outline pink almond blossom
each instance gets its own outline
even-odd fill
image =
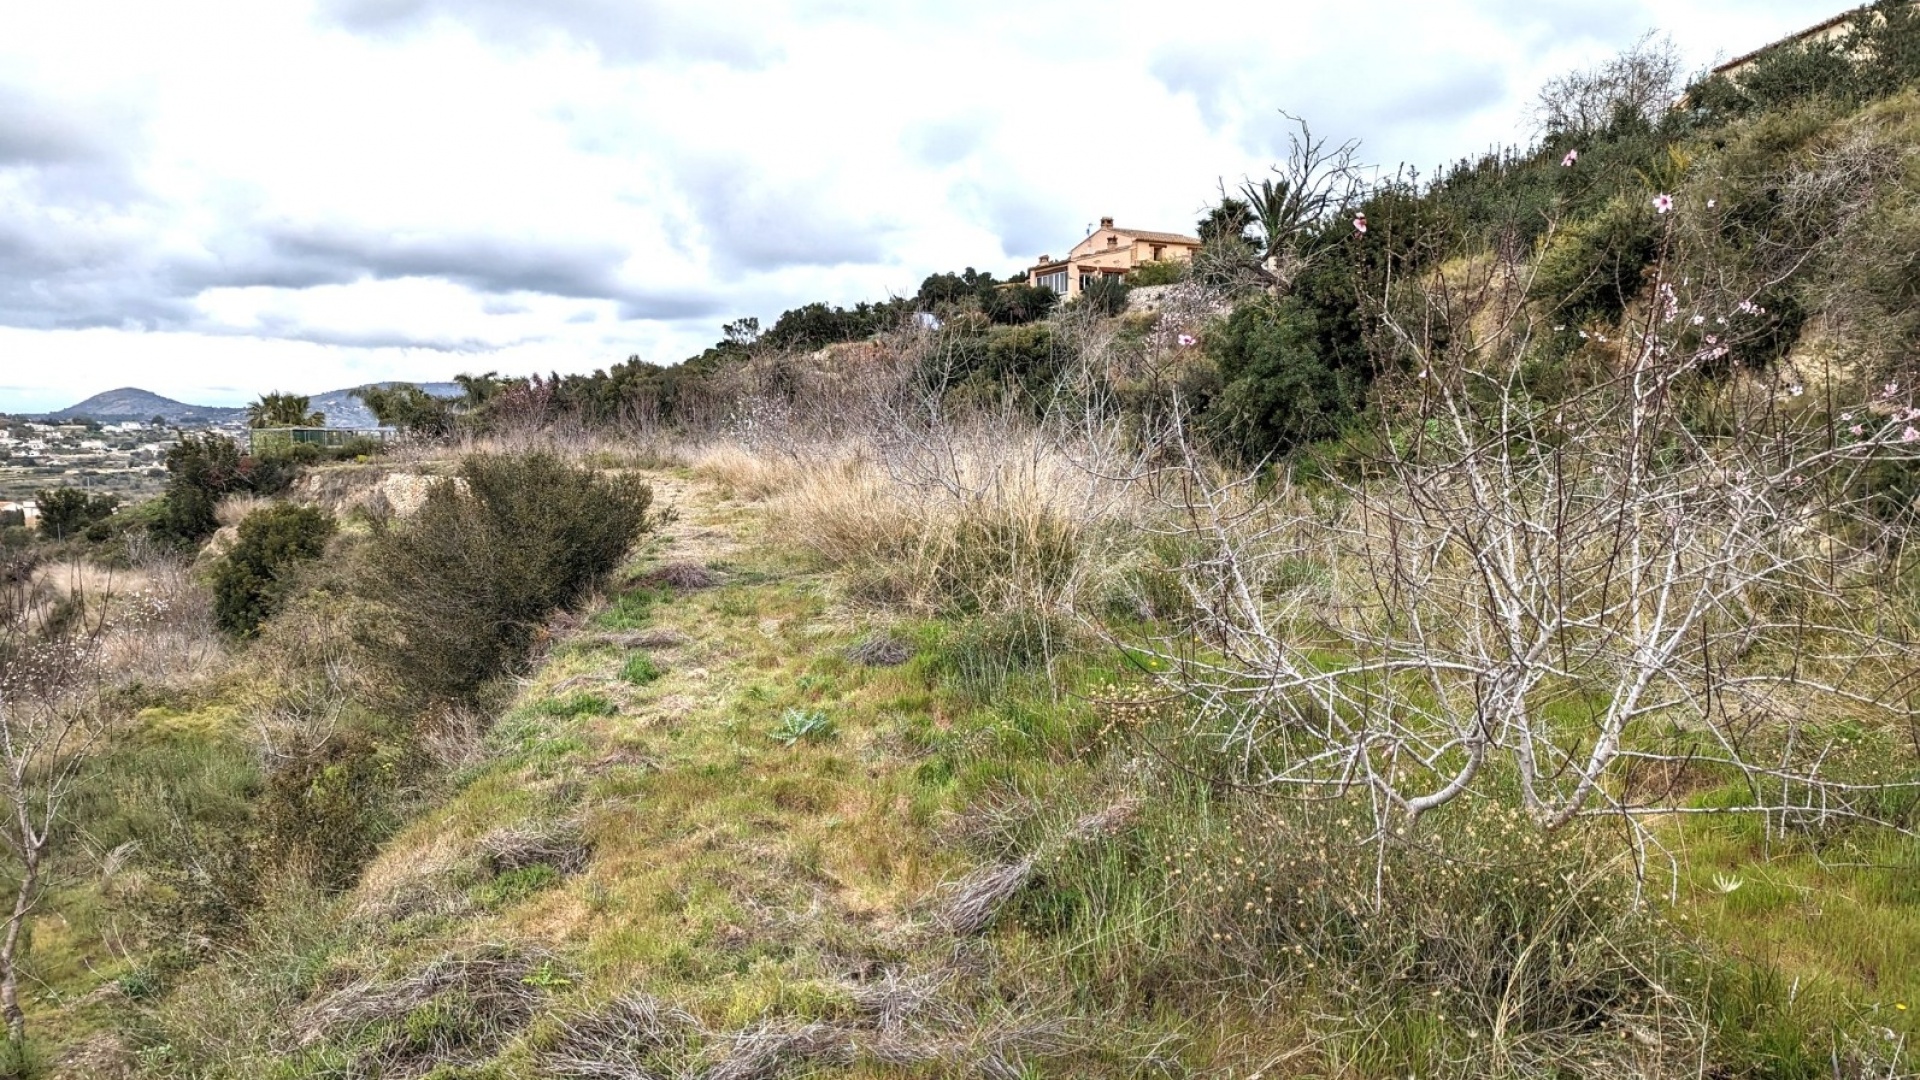
[[[1672,197],[1665,193],[1660,193],[1653,199],[1652,204],[1659,214],[1666,214],[1672,210],[1674,203]]]
[[[1357,213],[1353,220],[1353,226],[1357,233],[1364,235],[1368,230],[1368,225],[1364,213]]]
[[[1580,152],[1576,149],[1570,149],[1564,157],[1562,163],[1563,167],[1571,167],[1577,162]]]
[[[1191,334],[1183,334],[1178,335],[1178,344],[1182,347],[1192,347],[1197,341]]]

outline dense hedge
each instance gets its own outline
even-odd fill
[[[539,626],[553,610],[574,603],[614,568],[647,525],[652,489],[633,477],[600,475],[543,452],[516,456],[474,455],[463,461],[457,479],[437,484],[412,520],[379,524],[368,552],[369,594],[389,610],[392,635],[377,652],[410,696],[428,699],[464,699],[510,666],[531,643]]]

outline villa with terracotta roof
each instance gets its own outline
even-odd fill
[[[1098,229],[1071,249],[1065,258],[1056,260],[1050,255],[1041,255],[1037,263],[1028,270],[1028,284],[1047,287],[1066,300],[1077,297],[1094,281],[1101,277],[1123,277],[1130,271],[1146,263],[1161,261],[1190,262],[1203,243],[1198,237],[1116,226],[1113,217],[1102,217]]]
[[[1780,48],[1798,45],[1808,46],[1840,39],[1851,31],[1854,21],[1867,8],[1855,7],[1792,35],[1730,60],[1714,68],[1713,73],[1735,79],[1746,73],[1763,58]],[[1884,22],[1884,16],[1876,12],[1873,17],[1877,22]]]

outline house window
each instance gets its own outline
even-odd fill
[[[1068,270],[1061,269],[1049,273],[1038,275],[1035,282],[1038,286],[1050,289],[1058,295],[1065,295],[1068,290]]]
[[[1109,236],[1107,240],[1107,247],[1112,248],[1117,246],[1117,236]]]
[[[1163,258],[1164,245],[1154,244],[1151,249],[1151,259],[1154,261],[1159,261]]]

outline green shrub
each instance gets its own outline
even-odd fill
[[[215,433],[186,436],[168,451],[165,465],[171,477],[159,511],[148,527],[155,537],[174,546],[194,546],[213,534],[219,528],[214,509],[222,496],[239,491],[271,496],[287,488],[296,470],[290,463],[245,455],[233,440]]]
[[[376,651],[406,695],[418,699],[469,699],[486,681],[504,672],[531,644],[543,620],[555,610],[578,601],[614,568],[648,523],[651,488],[633,477],[603,477],[544,452],[519,455],[474,455],[462,462],[458,482],[444,482],[431,489],[421,510],[408,522],[378,524],[368,549],[369,593],[388,610],[390,624]]]
[[[1343,422],[1357,411],[1368,381],[1362,374],[1329,364],[1317,315],[1307,304],[1291,297],[1279,301],[1263,300],[1241,304],[1219,331],[1208,336],[1207,349],[1218,365],[1222,388],[1212,403],[1208,419],[1210,426],[1242,460],[1257,461],[1336,434]]]
[[[400,823],[408,753],[403,747],[363,730],[342,727],[311,748],[294,747],[284,763],[270,773],[255,812],[263,849],[284,868],[298,873],[320,889],[331,891],[350,887],[369,858]]]
[[[1057,303],[1058,297],[1051,289],[1019,283],[989,291],[983,301],[983,310],[992,322],[1005,325],[1019,325],[1043,318]]]
[[[43,535],[57,539],[65,539],[87,534],[90,528],[112,516],[118,508],[121,500],[118,495],[89,492],[79,488],[63,487],[37,492],[35,497],[39,515],[39,527]]]
[[[1126,275],[1126,284],[1132,287],[1149,287],[1175,284],[1186,279],[1189,265],[1178,261],[1165,260],[1148,262],[1136,267]]]
[[[1820,41],[1772,49],[1755,63],[1752,69],[1738,78],[1738,87],[1755,110],[1776,111],[1814,98],[1844,94],[1851,89],[1854,74],[1853,65],[1840,43],[1832,41]]]
[[[265,620],[278,610],[288,594],[292,574],[298,566],[321,555],[336,526],[332,518],[321,510],[282,503],[249,514],[238,526],[238,539],[234,547],[215,565],[212,576],[215,621],[223,631],[236,636],[251,636]]]
[[[1552,309],[1555,321],[1576,325],[1590,320],[1608,324],[1617,322],[1634,296],[1642,289],[1647,271],[1660,251],[1661,225],[1648,199],[1624,194],[1612,200],[1596,216],[1570,224],[1551,239],[1540,257],[1530,296]]]
[[[1121,277],[1103,274],[1096,277],[1085,286],[1079,298],[1079,303],[1108,316],[1115,316],[1126,309],[1129,291],[1128,283]]]

